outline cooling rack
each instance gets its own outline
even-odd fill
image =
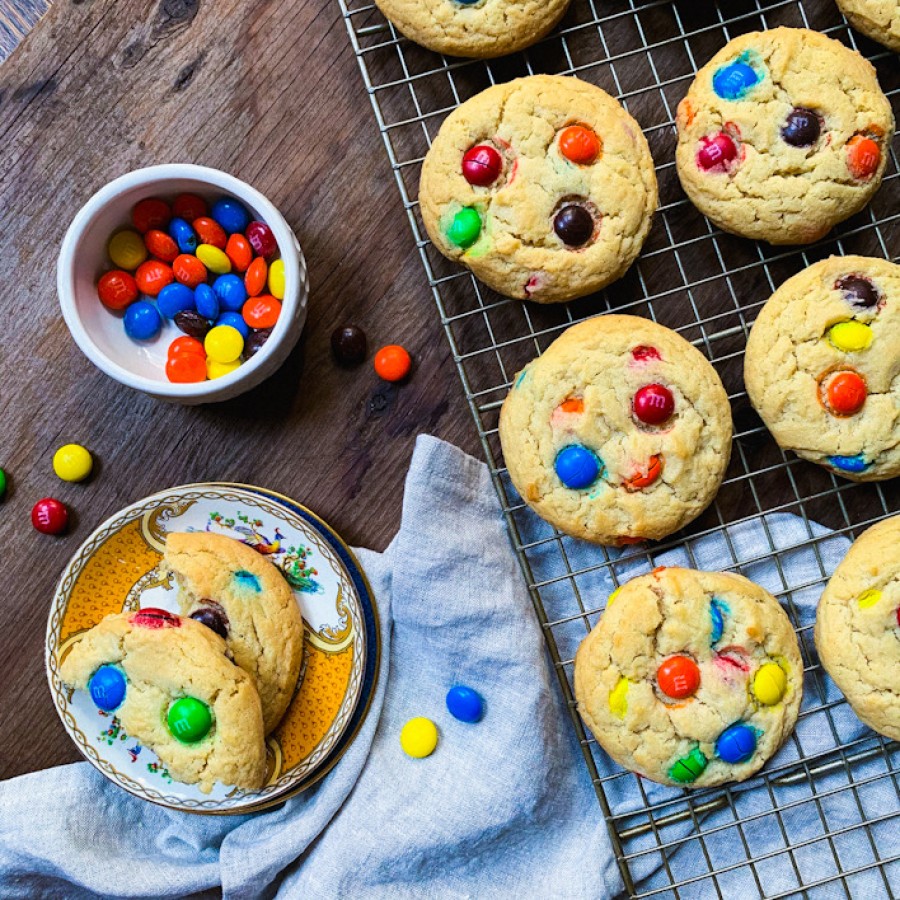
[[[897,111],[900,86],[897,58],[849,29],[831,0],[733,0],[729,3],[576,0],[557,31],[524,53],[486,62],[442,57],[403,39],[369,1],[338,0],[433,295],[576,733],[605,819],[626,893],[635,897],[723,897],[738,889],[745,896],[895,897],[900,890],[900,748],[866,730],[847,732],[852,715],[821,673],[814,650],[811,623],[800,608],[802,599],[818,596],[828,578],[829,532],[852,539],[874,521],[900,511],[900,488],[890,482],[864,485],[847,482],[778,448],[750,407],[740,374],[748,329],[768,295],[786,278],[826,255],[856,253],[895,259],[900,248],[900,188],[895,141],[883,186],[870,206],[816,245],[801,249],[772,248],[721,233],[694,209],[681,191],[674,168],[674,112],[696,72],[726,41],[741,33],[784,25],[817,29],[857,49],[874,62],[883,88]],[[546,307],[505,299],[441,256],[429,243],[418,208],[417,190],[422,160],[447,113],[491,84],[539,72],[574,75],[600,86],[619,99],[642,125],[657,164],[661,206],[641,257],[624,279],[592,298]],[[639,564],[649,570],[673,551],[694,566],[711,544],[718,555],[712,568],[747,572],[766,562],[779,582],[772,587],[796,627],[805,666],[806,702],[784,763],[769,766],[748,783],[751,789],[663,790],[612,766],[577,716],[571,685],[574,647],[596,621],[610,591]],[[516,372],[574,322],[611,310],[649,317],[679,332],[706,354],[724,381],[732,406],[736,431],[730,468],[714,505],[690,527],[663,542],[617,550],[586,548],[539,523],[508,483],[497,436],[499,409]],[[740,529],[748,527],[764,535],[768,552],[748,558],[740,548]],[[785,513],[802,534],[785,545],[778,534]],[[802,553],[806,578],[799,584],[790,567]]]

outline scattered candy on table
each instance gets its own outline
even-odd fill
[[[438,731],[434,722],[424,717],[418,717],[410,720],[405,724],[400,734],[400,742],[402,750],[409,756],[415,758],[424,758],[432,754],[437,746],[438,738]]]
[[[364,361],[367,353],[367,341],[366,336],[362,329],[352,324],[346,324],[335,329],[331,335],[331,344],[332,352],[337,362],[344,366],[352,366],[357,365]]]
[[[80,482],[87,478],[92,471],[93,461],[91,454],[85,447],[77,444],[66,444],[58,449],[53,457],[53,470],[59,478],[68,482]]]
[[[446,697],[446,704],[449,712],[458,720],[468,723],[475,723],[480,721],[484,714],[485,705],[482,696],[474,689],[461,685],[456,685],[449,690]]]
[[[68,523],[68,512],[64,504],[56,499],[47,497],[40,500],[34,505],[31,515],[32,525],[38,531],[45,534],[54,535],[60,534],[66,530]]]
[[[377,374],[386,381],[397,382],[407,377],[411,368],[411,358],[409,354],[401,345],[389,345],[380,349],[376,354],[374,360],[374,367]]]
[[[108,309],[122,313],[124,331],[134,342],[153,341],[170,322],[198,343],[169,352],[165,370],[167,378],[174,383],[192,383],[220,377],[233,371],[262,348],[279,319],[286,290],[284,262],[278,256],[278,245],[270,226],[253,218],[240,201],[229,197],[218,198],[210,205],[196,194],[182,193],[169,203],[160,198],[146,198],[133,206],[131,227],[121,228],[110,237],[107,248],[113,269],[100,275],[97,285],[99,299]],[[394,358],[386,364],[388,372],[402,369],[402,362]]]

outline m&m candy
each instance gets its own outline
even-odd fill
[[[243,273],[247,270],[253,260],[253,248],[249,240],[243,234],[235,233],[229,237],[225,248],[225,252],[231,263],[233,270]]]
[[[588,210],[579,204],[568,204],[558,211],[554,218],[553,223],[554,232],[564,244],[570,247],[580,247],[587,243],[593,235],[595,228],[594,218]]]
[[[411,368],[411,358],[408,352],[400,345],[389,345],[380,349],[376,354],[374,360],[374,367],[377,374],[383,379],[390,382],[400,381],[407,377]]]
[[[106,664],[99,667],[90,678],[87,688],[93,702],[100,709],[106,712],[111,712],[117,709],[124,700],[126,692],[126,678],[120,669],[114,665]]]
[[[196,383],[206,380],[207,374],[206,360],[204,356],[189,353],[169,357],[166,363],[165,372],[169,381],[173,383]]]
[[[169,347],[168,354],[171,358],[180,356],[193,354],[205,357],[206,354],[203,342],[191,336],[186,335],[173,340]]]
[[[174,315],[174,321],[179,330],[196,339],[202,340],[209,331],[211,326],[208,320],[195,310],[184,310]]]
[[[866,180],[872,177],[877,171],[881,162],[881,150],[878,144],[871,138],[861,135],[856,135],[847,143],[847,163],[853,177],[859,180]]]
[[[761,666],[754,676],[752,684],[752,693],[760,703],[766,706],[773,706],[782,700],[787,688],[787,676],[781,666],[771,661]]]
[[[220,314],[214,325],[227,325],[236,329],[246,341],[251,332],[248,324],[241,313],[227,311]]]
[[[871,327],[864,323],[851,320],[837,323],[828,330],[828,339],[836,349],[849,353],[862,351],[869,347],[873,339],[873,333]]]
[[[143,235],[152,229],[162,229],[167,226],[171,218],[171,211],[169,206],[162,200],[155,198],[147,198],[137,203],[132,210],[132,221],[135,227]]]
[[[400,734],[400,741],[401,747],[406,754],[413,758],[424,758],[432,754],[436,748],[438,741],[438,731],[434,722],[424,717],[419,717],[409,720],[403,727]]]
[[[242,309],[247,299],[248,295],[244,282],[238,275],[229,273],[221,275],[213,282],[212,287],[219,300],[221,308],[227,311],[237,312]]]
[[[205,283],[208,276],[207,268],[196,256],[188,254],[180,254],[172,263],[174,278],[180,283],[190,288],[196,288]]]
[[[197,313],[207,320],[212,321],[216,320],[219,316],[220,308],[218,297],[213,290],[208,284],[204,283],[198,285],[195,290],[195,304]]]
[[[239,359],[229,363],[222,363],[207,357],[206,364],[207,376],[211,381],[229,374],[239,368],[241,364]]]
[[[347,324],[337,328],[332,332],[330,340],[332,352],[335,359],[342,366],[352,366],[357,365],[364,361],[367,353],[367,339],[364,331],[356,325]]]
[[[144,237],[144,241],[147,251],[154,257],[166,263],[172,263],[179,254],[179,250],[178,246],[169,234],[157,229],[152,229]]]
[[[665,660],[657,669],[656,678],[659,688],[665,695],[674,699],[685,699],[694,695],[700,685],[700,671],[693,659],[680,655],[674,655]]]
[[[198,236],[199,243],[208,245],[224,251],[226,249],[228,237],[222,227],[216,221],[211,218],[204,216],[193,221],[192,225]]]
[[[231,262],[225,251],[210,244],[200,244],[196,250],[196,257],[210,271],[217,274],[225,274],[231,272]]]
[[[851,416],[859,412],[864,405],[867,397],[867,388],[865,380],[857,373],[853,371],[840,371],[824,381],[825,389],[825,402],[828,410],[837,416]]]
[[[563,129],[559,136],[559,148],[562,155],[571,162],[582,165],[588,165],[596,161],[600,154],[601,145],[598,137],[593,130],[581,125],[572,125]]]
[[[861,454],[855,455],[831,455],[827,457],[828,462],[835,468],[852,474],[858,474],[866,470],[872,464]]]
[[[739,99],[745,95],[749,89],[755,85],[760,79],[756,71],[744,61],[738,61],[718,70],[714,75],[712,82],[715,93],[722,99],[731,100]]]
[[[196,743],[206,737],[212,726],[212,714],[207,704],[198,699],[191,697],[182,697],[175,701],[169,709],[167,714],[166,721],[169,732],[180,742],[189,744]]]
[[[738,723],[729,727],[718,736],[715,745],[716,755],[726,763],[733,764],[744,762],[751,758],[755,752],[757,744],[757,738],[755,730],[746,724]]]
[[[68,523],[68,512],[64,504],[56,499],[47,497],[40,500],[34,505],[31,514],[32,525],[39,532],[51,535],[57,535],[66,530]]]
[[[863,309],[869,309],[877,306],[880,298],[879,294],[873,283],[866,277],[855,275],[848,275],[838,280],[834,286],[836,290],[841,291],[845,300],[852,306]]]
[[[704,138],[697,155],[697,165],[705,171],[725,171],[729,164],[737,158],[738,150],[734,141],[728,134],[720,133],[710,138]]]
[[[136,270],[147,258],[148,252],[142,237],[134,231],[124,230],[113,235],[109,242],[107,249],[108,254],[113,264],[121,269],[132,271]]]
[[[153,304],[145,301],[137,301],[127,308],[124,318],[124,328],[126,333],[132,340],[139,341],[150,340],[156,337],[162,329],[163,321],[161,314]]]
[[[61,479],[68,482],[80,482],[87,478],[92,471],[93,461],[91,454],[85,447],[77,444],[66,444],[58,449],[53,457],[52,463],[55,474]]]
[[[503,166],[503,161],[499,152],[492,146],[484,144],[472,147],[463,155],[462,168],[463,175],[468,183],[475,186],[487,187],[495,182],[501,173]]]
[[[275,256],[278,250],[277,242],[269,226],[260,221],[252,221],[246,226],[245,235],[256,255],[268,260]]]
[[[190,618],[199,622],[223,638],[228,638],[229,621],[228,617],[223,607],[219,604],[212,601],[204,601],[204,605],[190,614]]]
[[[194,292],[187,286],[177,282],[168,285],[161,290],[157,298],[157,307],[161,315],[172,320],[180,311],[195,309]]]
[[[798,147],[810,147],[818,141],[821,131],[821,123],[817,114],[809,109],[797,107],[790,112],[781,130],[782,139],[791,146]]]
[[[159,260],[148,260],[139,266],[135,274],[135,281],[139,290],[143,293],[156,298],[162,289],[173,282],[175,278],[172,268]]]
[[[0,500],[5,496],[7,488],[7,477],[5,471],[2,469],[0,469]]]
[[[119,270],[114,270],[104,274],[98,281],[98,295],[103,305],[112,310],[122,310],[137,300],[139,293],[138,286],[133,276],[127,272]]]
[[[480,235],[482,227],[481,216],[474,207],[464,207],[455,214],[446,233],[449,241],[456,246],[466,250],[475,243]]]
[[[642,387],[635,393],[632,404],[633,414],[641,423],[649,425],[661,425],[670,419],[674,412],[674,396],[668,388],[661,384],[655,383]]]
[[[272,296],[279,300],[283,300],[285,295],[285,270],[283,260],[279,259],[273,261],[269,267],[268,280],[268,288]]]
[[[197,236],[194,230],[189,223],[182,219],[178,218],[173,218],[169,224],[169,234],[176,243],[181,253],[191,253],[195,251],[197,247]]]
[[[281,308],[280,302],[271,295],[262,295],[250,298],[245,302],[242,310],[243,319],[249,327],[261,329],[273,327],[278,320]]]
[[[172,205],[172,215],[188,222],[192,222],[196,219],[207,215],[208,211],[208,207],[206,201],[201,197],[192,193],[182,193],[175,198]]]
[[[603,466],[599,457],[591,449],[579,444],[571,444],[561,449],[556,456],[554,466],[555,471],[560,480],[566,487],[576,490],[588,487],[595,483],[603,470]]]
[[[261,350],[271,334],[271,329],[253,330],[245,341],[243,356],[244,359],[248,359],[257,353]]]
[[[468,723],[475,723],[481,720],[484,714],[484,699],[478,692],[471,688],[462,685],[458,685],[451,688],[446,695],[446,705],[448,710],[456,719]]]
[[[668,771],[670,779],[679,783],[692,783],[704,772],[708,764],[708,759],[699,747],[695,747],[685,756],[676,761]]]
[[[244,277],[244,283],[248,296],[256,296],[262,293],[266,285],[268,270],[266,262],[263,258],[257,257],[248,267]]]
[[[208,356],[217,362],[224,363],[229,363],[238,359],[243,349],[244,339],[238,330],[228,325],[220,325],[211,329],[204,341],[204,348]]]
[[[250,224],[250,216],[246,209],[239,201],[229,198],[221,198],[214,202],[211,208],[211,216],[222,228],[226,233],[245,232]]]

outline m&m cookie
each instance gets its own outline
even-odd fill
[[[541,355],[518,374],[500,412],[499,433],[508,473],[521,496],[539,515],[564,532],[601,544],[615,545],[662,538],[692,521],[710,504],[720,485],[730,457],[732,426],[728,397],[715,370],[701,353],[676,333],[647,319],[605,314],[570,327]]]
[[[853,27],[871,39],[876,41],[896,52],[900,50],[900,9],[894,0],[837,0],[838,7]]]
[[[858,53],[815,31],[783,27],[742,35],[731,41],[702,68],[678,107],[676,165],[683,188],[696,207],[725,231],[775,244],[805,244],[819,239],[840,222],[864,208],[879,187],[887,162],[895,123],[890,104],[879,86],[873,66]]]
[[[419,195],[424,224],[436,248],[449,259],[462,263],[493,289],[509,297],[548,303],[565,301],[597,291],[623,275],[639,253],[649,230],[659,194],[650,150],[639,126],[617,101],[596,86],[571,77],[538,75],[491,87],[461,105],[445,121],[423,164]]]
[[[745,358],[745,382],[752,403],[779,444],[845,478],[857,481],[882,480],[900,475],[900,267],[881,259],[846,255],[817,262],[786,281],[764,305],[750,333]]]
[[[476,58],[492,58],[516,52],[540,40],[561,20],[571,0],[376,0],[376,4],[397,29],[413,41],[432,50],[449,55]]]
[[[894,516],[867,529],[854,543],[831,577],[817,608],[815,631],[815,642],[822,665],[843,693],[859,718],[871,728],[895,740],[900,740],[900,694],[897,689],[900,670],[900,516]]]
[[[621,765],[656,782],[686,787],[703,787],[749,778],[777,751],[794,727],[801,702],[803,667],[795,633],[787,616],[771,594],[740,575],[678,568],[661,568],[624,584],[575,655],[574,686],[580,714],[603,748]]]

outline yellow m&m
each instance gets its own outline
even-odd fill
[[[195,256],[199,259],[208,270],[216,274],[226,274],[231,272],[232,266],[231,261],[224,251],[210,244],[200,244],[195,251]]]
[[[828,332],[828,337],[833,346],[844,352],[858,352],[868,348],[872,342],[873,338],[872,329],[864,323],[851,320],[834,324]]]
[[[781,701],[786,691],[787,685],[787,679],[785,671],[776,663],[765,663],[757,672],[753,680],[753,692],[757,700],[762,704],[768,706],[774,705]]]
[[[148,257],[148,253],[143,239],[136,231],[124,230],[113,235],[108,244],[108,255],[115,266],[126,271],[135,271]]]
[[[244,342],[242,335],[237,329],[229,325],[219,325],[212,328],[204,338],[204,348],[208,358],[216,363],[229,364],[238,360],[243,350]]]
[[[279,300],[283,300],[285,295],[285,271],[283,259],[277,259],[269,265],[268,276],[268,285],[270,294]]]
[[[876,589],[871,589],[864,592],[859,596],[857,601],[860,608],[865,609],[875,606],[881,598],[882,592]]]
[[[61,479],[68,482],[80,482],[89,476],[92,470],[92,457],[89,451],[81,445],[73,444],[68,444],[59,448],[53,456],[53,468],[56,475]]]
[[[611,712],[620,719],[623,719],[627,711],[627,694],[630,683],[628,678],[622,676],[609,696],[609,707]]]
[[[415,758],[425,758],[435,751],[438,740],[438,733],[437,728],[433,721],[424,717],[418,717],[410,720],[405,724],[400,734],[400,742],[402,750],[409,756]]]

